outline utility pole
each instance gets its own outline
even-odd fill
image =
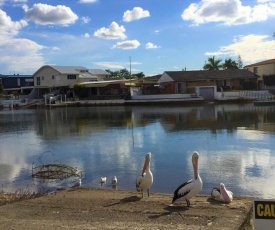
[[[131,79],[131,55],[129,59],[130,61],[130,81]]]

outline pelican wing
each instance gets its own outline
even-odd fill
[[[141,190],[140,187],[141,182],[142,184],[143,177],[141,176],[137,178],[139,179],[136,180],[136,187],[137,191],[140,191]]]
[[[187,196],[194,187],[195,185],[193,178],[192,180],[190,180],[182,184],[175,190],[174,195],[172,202],[172,203],[177,200],[181,198],[183,198]]]

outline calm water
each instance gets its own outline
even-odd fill
[[[240,105],[212,105],[191,107],[177,106],[172,107],[130,106],[66,108],[15,110],[0,110],[0,181],[3,191],[14,191],[19,189],[46,190],[54,190],[59,187],[68,187],[75,183],[76,178],[43,182],[31,179],[32,165],[36,166],[49,163],[60,163],[75,167],[86,172],[82,182],[85,187],[99,187],[100,176],[107,176],[107,182],[104,186],[111,189],[111,177],[117,176],[119,189],[135,190],[135,180],[141,172],[145,155],[148,151],[152,152],[151,170],[154,175],[154,183],[150,191],[164,193],[172,193],[178,185],[192,178],[193,174],[191,162],[192,151],[198,151],[200,155],[199,164],[199,171],[204,184],[202,194],[210,194],[212,188],[223,182],[236,195],[253,196],[263,198],[275,198],[275,107],[255,107],[251,104]]]

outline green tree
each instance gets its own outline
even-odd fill
[[[228,70],[234,69],[238,69],[238,67],[237,63],[230,58],[229,59],[225,59],[225,62],[223,64],[223,69]]]
[[[215,56],[214,56],[211,58],[212,57],[208,58],[208,63],[206,63],[203,67],[204,70],[218,70],[224,66],[221,64],[222,60],[220,59],[215,60]]]
[[[143,72],[140,72],[138,73],[131,75],[135,77],[138,79],[143,79],[145,76]]]
[[[125,78],[128,79],[131,77],[129,71],[125,68],[123,69],[122,69],[118,72],[120,72],[120,76]]]
[[[239,54],[237,61],[238,68],[241,69],[243,68],[243,62],[241,57]]]
[[[83,98],[84,98],[88,97],[89,93],[89,91],[87,87],[86,89],[84,85],[76,84],[75,84],[73,88],[74,92],[78,97],[82,99]]]

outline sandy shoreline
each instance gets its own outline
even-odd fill
[[[224,204],[214,201],[207,196],[201,195],[191,199],[191,203],[193,207],[187,208],[185,203],[172,207],[169,206],[173,194],[166,194],[152,193],[151,197],[142,199],[139,193],[131,191],[118,191],[107,189],[78,188],[67,190],[33,199],[20,201],[13,203],[0,206],[0,229],[88,229],[194,229],[252,229],[250,221],[252,209],[252,198],[246,197],[234,197],[232,204]]]

